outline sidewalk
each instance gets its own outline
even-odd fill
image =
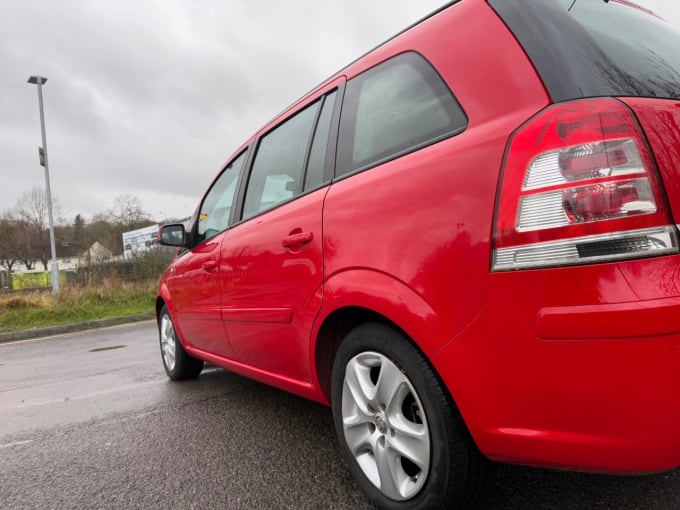
[[[77,323],[59,325],[41,328],[35,328],[27,330],[0,333],[0,343],[10,342],[20,340],[38,338],[105,327],[148,320],[154,319],[155,315],[152,311],[139,314]]]

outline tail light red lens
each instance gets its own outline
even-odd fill
[[[656,212],[656,204],[650,188],[648,179],[637,179],[628,181],[608,182],[565,190],[563,204],[569,223],[576,223],[612,219]],[[641,195],[644,199],[640,200]]]
[[[624,104],[614,99],[596,99],[579,101],[551,106],[529,121],[517,131],[509,143],[496,212],[493,270],[501,270],[583,263],[678,252],[677,234],[668,214],[665,197],[655,166],[644,137],[633,115]],[[596,250],[589,249],[594,243],[598,246]]]

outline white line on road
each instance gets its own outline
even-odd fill
[[[154,318],[149,320],[139,321],[123,324],[98,328],[94,328],[80,331],[36,338],[12,341],[10,342],[4,342],[0,343],[0,348],[4,346],[16,345],[36,342],[46,340],[50,340],[60,338],[68,338],[98,331],[105,331],[127,327],[130,327],[135,325],[146,324],[152,322],[156,322]]]
[[[119,393],[129,393],[133,389],[157,386],[167,386],[168,382],[165,378],[137,383],[131,383],[118,385],[104,389],[89,392],[81,394],[71,394],[70,396],[54,398],[45,400],[25,401],[26,397],[22,398],[20,403],[16,403],[21,396],[15,398],[15,402],[8,405],[4,404],[0,405],[0,410],[11,410],[50,405],[59,404],[63,404],[72,405],[69,403],[91,399],[107,395],[111,395]],[[3,398],[8,398],[9,394],[14,392],[11,390],[4,394]]]
[[[13,447],[27,444],[33,442],[33,440],[24,440],[26,441],[21,441],[4,444],[5,445],[0,445],[0,449]]]

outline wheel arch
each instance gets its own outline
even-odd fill
[[[156,297],[155,304],[155,313],[157,324],[160,320],[160,315],[161,311],[164,306],[167,306],[165,300],[161,295],[157,295]]]
[[[160,315],[164,306],[167,307],[169,313],[173,321],[175,331],[179,340],[186,349],[186,344],[182,330],[176,319],[176,311],[175,309],[167,287],[164,283],[161,283],[155,301],[155,312],[157,325],[160,325]]]
[[[333,361],[339,345],[350,330],[363,323],[370,322],[378,322],[388,325],[401,333],[412,342],[434,368],[430,358],[447,339],[444,323],[422,296],[407,285],[399,280],[381,272],[365,269],[355,269],[336,274],[327,280],[324,287],[324,300],[313,331],[313,343],[311,347],[311,360],[320,389],[330,403],[330,384]]]
[[[170,310],[171,308],[171,301],[168,288],[164,277],[159,286],[155,300],[155,308],[157,323],[160,319],[160,314],[163,306],[167,306],[170,311],[172,316],[174,310]]]
[[[314,363],[320,388],[329,403],[331,402],[331,376],[333,363],[339,346],[349,331],[361,324],[369,322],[376,322],[385,323],[400,330],[396,324],[385,317],[367,308],[349,306],[335,310],[323,321],[317,336],[316,347],[314,351],[315,357]]]

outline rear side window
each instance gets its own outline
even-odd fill
[[[680,98],[680,34],[668,23],[658,18],[651,12],[625,0],[490,0],[491,4],[516,36],[533,62],[554,101],[564,101],[582,97],[621,96]]]
[[[457,134],[467,127],[467,119],[464,112],[443,80],[426,60],[416,53],[405,53],[377,66],[348,82],[341,117],[338,150],[337,175],[342,175],[383,162]]]

